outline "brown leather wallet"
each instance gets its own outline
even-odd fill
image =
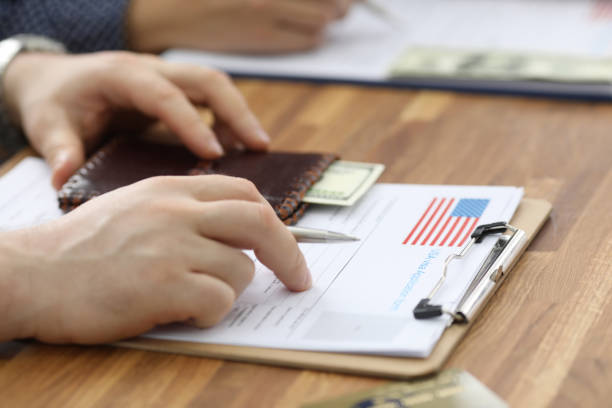
[[[157,144],[130,138],[115,138],[96,153],[75,173],[61,189],[58,194],[60,207],[65,211],[69,211],[90,199],[107,192],[149,177],[165,175],[195,175],[218,174],[245,178],[253,182],[261,193],[270,203],[281,220],[287,224],[294,224],[303,213],[307,205],[301,202],[305,193],[321,176],[323,172],[338,156],[332,154],[310,153],[266,152],[249,152],[231,153],[218,160],[211,161],[201,160],[182,146]]]

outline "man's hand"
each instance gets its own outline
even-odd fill
[[[60,343],[100,343],[140,334],[160,324],[187,320],[202,327],[214,325],[228,313],[234,301],[251,281],[254,273],[253,263],[240,249],[253,249],[258,259],[270,268],[290,290],[299,291],[310,288],[311,277],[303,257],[293,237],[252,183],[242,179],[220,176],[188,176],[151,178],[106,194],[90,201],[58,220],[30,229],[0,234],[0,308],[4,319],[0,326],[0,341],[23,337],[33,337],[45,342]]]
[[[53,185],[58,188],[84,163],[85,149],[96,144],[111,122],[119,117],[126,117],[125,112],[139,112],[146,118],[161,120],[196,154],[204,158],[216,158],[224,153],[214,132],[203,121],[194,105],[205,105],[211,108],[222,127],[230,128],[242,144],[249,148],[259,150],[268,148],[269,139],[243,98],[225,74],[211,69],[182,64],[167,63],[154,56],[117,52],[109,52],[77,56],[38,54],[20,54],[9,66],[5,75],[4,88],[7,105],[14,119],[23,129],[33,147],[43,155],[53,169]]]
[[[132,0],[130,11],[127,19],[128,35],[132,49],[137,51],[158,52],[173,47],[183,47],[225,52],[266,53],[278,53],[309,49],[319,45],[323,38],[324,30],[331,22],[344,16],[354,0],[211,0],[187,1],[179,3],[169,0]]]

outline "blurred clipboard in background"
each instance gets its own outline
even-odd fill
[[[325,42],[319,49],[285,55],[235,55],[184,50],[169,50],[164,55],[165,59],[214,66],[236,76],[413,87],[596,99],[612,98],[612,29],[612,13],[608,2],[603,0],[554,2],[542,0],[457,0],[437,0],[424,2],[416,0],[370,0],[355,5],[346,19],[331,26]]]

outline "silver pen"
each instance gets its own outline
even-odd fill
[[[358,241],[361,239],[356,237],[337,232],[319,229],[299,227],[290,227],[288,228],[295,238],[297,242],[308,243],[326,243],[339,242]]]

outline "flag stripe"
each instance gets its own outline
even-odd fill
[[[435,216],[444,202],[445,202],[446,198],[443,198],[438,205],[435,210],[429,218],[428,220],[422,229],[412,243],[412,245],[415,245],[418,241],[424,232],[425,232],[432,220]]]
[[[448,232],[444,239],[439,245],[440,246],[444,246],[444,245],[451,235],[455,228],[459,222],[461,218],[462,217],[457,217],[451,228]]]
[[[468,223],[470,219],[469,217],[467,218],[466,218],[461,227],[453,239],[449,244],[449,246],[454,246],[455,243],[465,228]]]
[[[444,217],[453,203],[454,202],[454,198],[452,198],[449,202],[440,216],[426,237],[421,243],[421,245],[426,245],[426,243],[434,232],[438,226],[441,221]]]
[[[446,220],[442,227],[434,239],[430,244],[430,246],[434,246],[442,234],[445,230],[450,221],[451,221],[452,217],[449,216]]]
[[[407,244],[411,237],[417,229],[418,227],[434,204],[438,198],[434,198],[429,205],[426,210],[421,217],[410,233],[406,238],[403,243],[404,245]]]
[[[462,240],[460,242],[458,245],[458,246],[462,247],[465,243],[468,238],[469,238],[471,234],[474,230],[478,221],[479,221],[479,218],[475,218],[473,222]]]

